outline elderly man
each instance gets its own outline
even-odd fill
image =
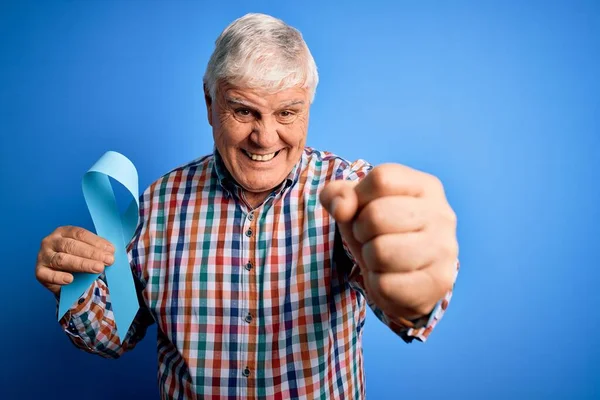
[[[141,197],[140,223],[127,249],[142,308],[122,342],[117,338],[107,285],[102,274],[60,321],[71,341],[82,350],[114,359],[137,346],[150,324],[157,322],[159,385],[162,398],[354,398],[365,398],[361,341],[367,306],[404,341],[425,341],[448,305],[458,268],[455,217],[438,178],[394,163],[374,167],[363,160],[349,162],[331,153],[305,147],[310,110],[318,80],[316,65],[299,31],[267,15],[249,14],[231,23],[218,38],[204,77],[208,122],[212,127],[215,146],[213,153],[170,171],[151,185]],[[58,297],[61,286],[72,282],[72,271],[101,272],[113,262],[113,247],[107,241],[82,228],[60,227],[43,240],[36,268],[37,279]]]

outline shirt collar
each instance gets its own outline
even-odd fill
[[[213,150],[215,170],[219,184],[226,194],[230,195],[233,193],[240,195],[242,189],[227,169],[220,154],[215,145]],[[278,186],[274,191],[271,196],[281,194],[287,189],[295,185],[299,178],[306,156],[305,151],[303,151],[301,158],[294,166],[281,185]]]

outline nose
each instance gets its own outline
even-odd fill
[[[278,125],[279,125],[275,118],[271,116],[267,116],[256,122],[252,133],[250,136],[251,141],[258,147],[266,149],[274,149],[278,144],[279,140]]]

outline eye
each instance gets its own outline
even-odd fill
[[[243,116],[247,116],[251,115],[251,111],[249,109],[243,108],[238,108],[240,109],[236,109],[235,112],[238,115]]]
[[[234,115],[237,120],[241,122],[249,122],[253,120],[254,119],[254,115],[253,111],[247,108],[238,108],[234,110]]]
[[[294,111],[290,110],[281,110],[277,115],[278,120],[282,123],[289,123],[293,121],[297,116],[297,115]]]

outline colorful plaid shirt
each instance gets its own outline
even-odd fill
[[[128,253],[138,289],[141,308],[123,342],[117,339],[108,290],[102,275],[86,292],[60,322],[73,343],[81,349],[105,357],[115,358],[134,347],[144,337],[148,326],[157,322],[159,387],[162,399],[206,398],[213,399],[363,399],[365,390],[361,341],[367,306],[404,341],[425,341],[448,305],[452,291],[440,301],[431,314],[421,320],[402,323],[391,319],[369,301],[362,286],[360,271],[336,229],[335,222],[318,201],[318,193],[328,181],[339,179],[360,180],[373,168],[363,160],[349,162],[333,154],[306,148],[300,160],[283,183],[259,206],[253,209],[246,202],[241,190],[226,169],[218,153],[200,158],[171,171],[152,184],[141,196],[139,225],[128,247]]]

